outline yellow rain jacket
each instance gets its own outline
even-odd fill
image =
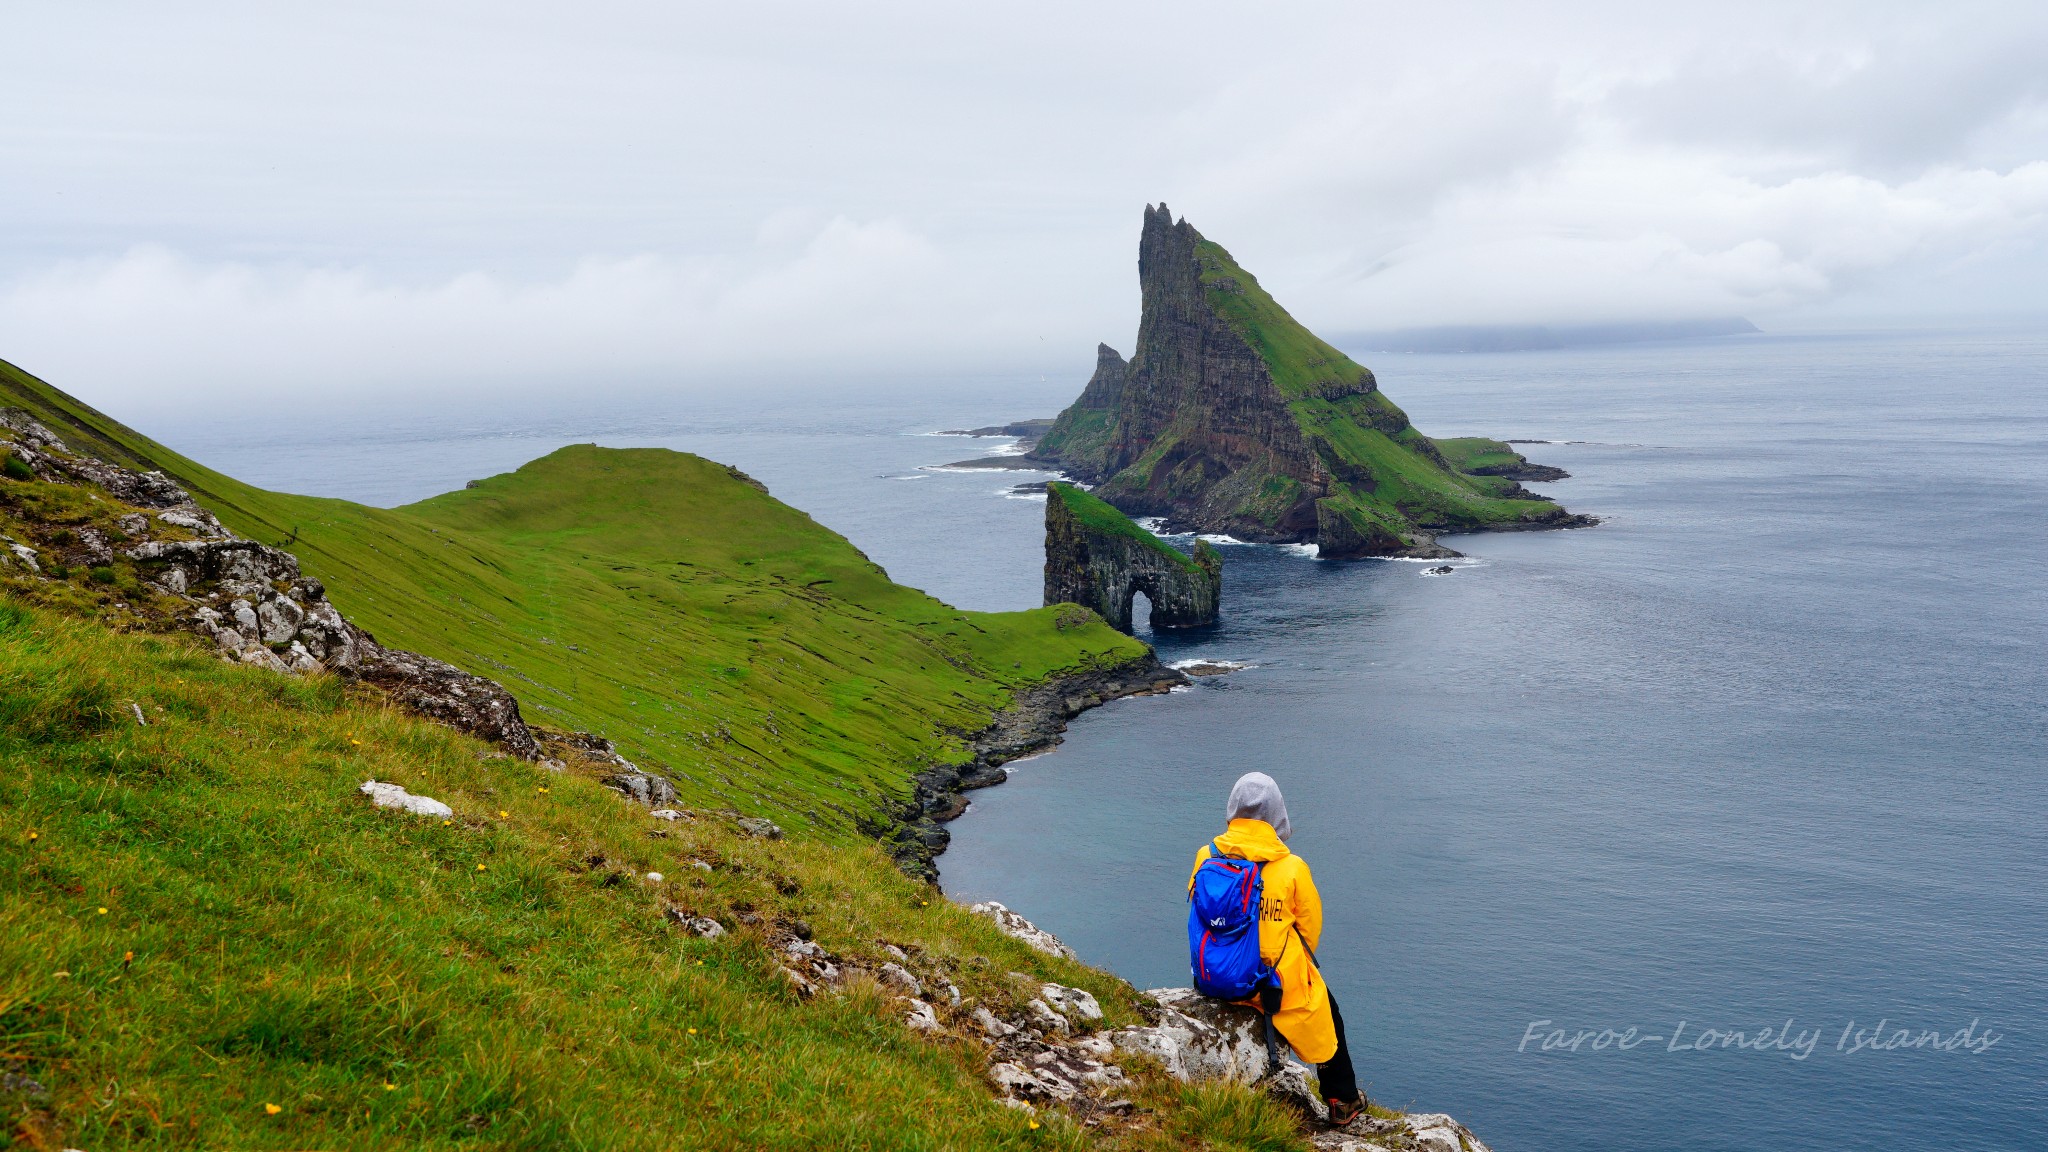
[[[1322,1064],[1335,1056],[1337,1042],[1328,989],[1309,953],[1319,945],[1322,926],[1322,905],[1307,862],[1292,854],[1267,822],[1250,819],[1233,819],[1225,833],[1215,839],[1226,855],[1263,863],[1260,948],[1263,961],[1276,969],[1282,984],[1281,1007],[1273,1022],[1304,1062]],[[1191,895],[1195,871],[1212,854],[1209,844],[1199,850],[1187,884]]]

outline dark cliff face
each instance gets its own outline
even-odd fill
[[[1185,220],[1175,223],[1166,204],[1146,210],[1140,250],[1141,321],[1122,409],[1113,427],[1108,453],[1111,474],[1098,495],[1133,515],[1157,515],[1254,540],[1292,540],[1314,525],[1313,505],[1328,481],[1289,410],[1263,357],[1210,304],[1202,276],[1201,235]],[[1241,506],[1258,500],[1267,477],[1292,477],[1298,483],[1248,517]]]
[[[1161,515],[1176,529],[1223,533],[1254,542],[1316,542],[1325,556],[1446,554],[1433,544],[1434,531],[1585,522],[1506,481],[1459,472],[1379,390],[1372,373],[1297,324],[1232,257],[1162,205],[1145,208],[1139,259],[1142,311],[1135,347],[1127,366],[1101,347],[1095,377],[1032,454],[1098,486],[1095,495],[1131,515]]]
[[[1032,456],[1060,459],[1062,470],[1083,482],[1094,483],[1115,470],[1108,463],[1109,424],[1122,406],[1128,375],[1128,364],[1118,352],[1106,344],[1098,344],[1096,369],[1083,389],[1081,396],[1055,419],[1033,446]]]
[[[1113,411],[1120,405],[1127,378],[1128,364],[1118,352],[1106,344],[1099,344],[1097,351],[1097,367],[1074,406],[1082,410]]]
[[[1120,512],[1076,488],[1058,483],[1047,486],[1045,604],[1074,603],[1091,609],[1118,630],[1130,633],[1135,593],[1144,592],[1152,606],[1151,621],[1155,628],[1199,627],[1216,623],[1220,612],[1221,560],[1214,548],[1201,541],[1193,558],[1181,554],[1130,522]]]

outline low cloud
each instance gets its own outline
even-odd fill
[[[1744,313],[1760,323],[1821,322],[1865,308],[1932,316],[1967,306],[2048,309],[2048,79],[2048,9],[2022,3],[1433,4],[1306,3],[1259,11],[1199,0],[1167,10],[1074,2],[998,11],[910,1],[866,10],[810,3],[665,7],[597,0],[581,9],[505,0],[492,19],[371,0],[341,13],[208,6],[135,5],[113,18],[75,6],[24,6],[8,18],[18,58],[0,78],[0,214],[0,354],[94,399],[298,387],[304,396],[520,386],[558,390],[778,373],[823,382],[903,368],[1086,371],[1097,339],[1126,349],[1137,317],[1134,251],[1140,205],[1162,198],[1231,250],[1304,320],[1333,331],[1436,324],[1563,323]]]
[[[0,331],[14,360],[53,375],[96,381],[99,394],[141,399],[165,389],[217,388],[231,392],[342,389],[361,394],[404,391],[428,380],[453,389],[512,381],[604,386],[639,382],[681,369],[720,370],[764,363],[786,367],[818,358],[865,362],[899,353],[934,334],[919,318],[918,300],[947,274],[946,259],[929,241],[895,222],[858,223],[835,217],[792,238],[788,221],[765,229],[762,244],[739,254],[688,258],[653,255],[583,259],[558,276],[522,279],[473,271],[422,283],[395,283],[363,268],[318,268],[196,260],[161,246],[139,246],[110,261],[67,261],[0,292]]]

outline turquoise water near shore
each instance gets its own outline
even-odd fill
[[[2048,807],[2042,771],[2048,760],[2048,338],[2025,331],[1782,337],[1499,355],[1361,357],[1425,431],[1567,441],[1524,449],[1574,477],[1544,488],[1606,523],[1584,531],[1447,538],[1470,558],[1445,577],[1402,562],[1327,563],[1279,549],[1226,545],[1224,622],[1213,631],[1156,638],[1163,658],[1226,657],[1254,667],[1166,697],[1122,701],[1079,718],[1060,749],[1018,765],[1009,783],[977,794],[939,867],[950,895],[1002,900],[1142,987],[1185,982],[1181,888],[1194,847],[1219,828],[1228,782],[1253,767],[1278,777],[1330,912],[1323,957],[1352,1029],[1362,1080],[1386,1103],[1453,1112],[1497,1148],[2036,1148],[2048,1119]],[[855,395],[670,396],[578,410],[324,422],[319,440],[228,424],[139,424],[199,458],[261,484],[386,503],[421,498],[576,440],[676,446],[738,464],[860,545],[895,576],[969,608],[1022,608],[1038,601],[1041,504],[1000,494],[1027,475],[922,471],[990,444],[916,433],[1051,413],[1080,385],[1032,378],[878,384]]]

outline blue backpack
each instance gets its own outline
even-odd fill
[[[1256,994],[1262,987],[1279,986],[1274,970],[1263,962],[1260,952],[1260,918],[1263,892],[1262,863],[1225,856],[1217,843],[1211,842],[1209,855],[1196,870],[1191,888],[1188,933],[1194,989],[1202,995],[1225,1000],[1240,1000]]]

